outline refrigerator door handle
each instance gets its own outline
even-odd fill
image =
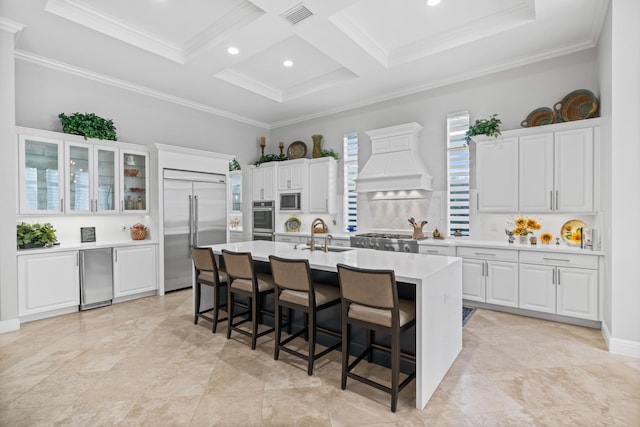
[[[193,203],[192,196],[190,195],[188,196],[189,200],[189,216],[188,220],[189,232],[189,247],[188,249],[189,253],[189,257],[191,257],[191,249],[193,246]]]
[[[82,291],[81,294],[81,303],[84,304],[85,300],[85,288],[86,284],[85,267],[85,259],[84,255],[85,255],[83,251],[80,251],[80,258],[81,286]]]
[[[196,247],[198,246],[198,224],[199,220],[198,216],[199,202],[198,197],[196,194],[194,197],[194,223],[193,221],[194,227],[193,240]]]

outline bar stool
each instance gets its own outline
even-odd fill
[[[222,288],[226,287],[228,280],[227,273],[222,269],[218,268],[215,259],[214,254],[211,248],[207,248],[193,247],[191,251],[195,270],[195,303],[194,324],[198,323],[199,317],[212,322],[212,333],[216,332],[218,321],[224,321],[228,318],[219,318],[220,308],[222,307],[226,308],[227,304],[220,304],[221,294]],[[202,285],[213,286],[214,297],[213,308],[200,311]],[[208,312],[212,312],[212,316],[206,316]]]
[[[340,290],[336,287],[314,283],[312,279],[308,259],[287,259],[271,255],[269,257],[272,273],[276,287],[275,296],[275,339],[274,359],[278,360],[280,350],[301,358],[307,361],[307,372],[310,377],[313,372],[314,361],[341,346],[341,340],[315,355],[316,336],[318,331],[340,338],[340,333],[318,326],[316,319],[317,312],[340,303]],[[304,327],[299,331],[285,339],[281,340],[282,319],[280,308],[288,309],[288,324],[290,328],[292,319],[291,310],[297,310],[302,312],[304,316]],[[291,341],[303,334],[308,341],[308,354],[301,353],[285,346]]]
[[[258,333],[259,314],[275,315],[262,309],[261,299],[266,295],[274,292],[275,287],[272,275],[262,273],[256,274],[251,252],[234,252],[223,249],[222,253],[227,274],[229,278],[229,284],[227,288],[228,319],[227,339],[231,337],[232,330],[251,337],[251,349],[255,350],[257,338],[272,332],[275,328],[270,328],[262,332]],[[236,294],[247,297],[250,301],[248,310],[237,314],[234,312],[235,298]],[[240,325],[248,321],[252,321],[252,331],[247,331],[239,328]],[[233,323],[234,316],[249,314],[248,318]]]
[[[342,372],[341,389],[346,389],[347,377],[351,378],[391,394],[391,411],[396,413],[398,394],[415,377],[415,356],[401,353],[400,344],[400,335],[415,324],[415,302],[398,298],[397,286],[393,270],[375,270],[359,268],[337,264],[342,300]],[[391,388],[352,372],[366,355],[368,362],[372,362],[372,352],[374,348],[391,354]],[[366,349],[349,365],[349,351],[352,325],[363,327],[366,333]],[[391,334],[391,348],[373,343],[373,331]],[[413,361],[414,370],[400,383],[400,358]]]

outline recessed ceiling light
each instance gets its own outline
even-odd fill
[[[283,62],[283,66],[287,67],[291,67],[293,66],[293,62],[290,60],[286,60]]]
[[[232,55],[236,55],[239,54],[239,49],[236,47],[232,46],[227,49],[227,52]]]
[[[435,6],[439,4],[441,0],[427,0],[427,5],[430,6]]]

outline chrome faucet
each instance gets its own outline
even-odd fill
[[[333,238],[334,237],[330,234],[327,234],[325,237],[324,247],[323,249],[325,253],[328,252],[328,242],[330,242]]]
[[[311,238],[309,244],[310,248],[310,252],[315,250],[315,242],[314,235],[315,237],[315,232],[314,230],[316,225],[319,223],[323,226],[323,230],[326,230],[327,228],[326,224],[323,219],[319,218],[315,218],[317,219],[314,219],[311,225]]]

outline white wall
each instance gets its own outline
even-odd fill
[[[599,40],[598,51],[599,77],[601,94],[600,110],[601,116],[601,136],[603,144],[607,147],[611,146],[612,96],[612,39],[611,6],[609,8]],[[607,331],[611,331],[612,322],[612,291],[611,287],[612,275],[611,251],[612,243],[611,238],[612,234],[610,214],[612,207],[612,191],[604,191],[601,197],[603,223],[607,225],[601,232],[602,248],[607,254],[604,259],[604,281],[602,288],[603,322]],[[602,188],[612,189],[612,149],[602,150],[600,162],[602,169]]]
[[[20,325],[17,321],[17,271],[15,253],[15,226],[16,198],[12,189],[16,189],[17,173],[17,148],[15,132],[15,112],[14,83],[15,79],[14,68],[14,33],[0,29],[0,95],[0,139],[1,146],[0,165],[0,181],[2,185],[2,203],[0,203],[0,264],[0,332],[17,329]]]
[[[612,69],[611,80],[611,156],[612,164],[611,183],[612,201],[610,221],[611,227],[611,336],[610,349],[615,352],[624,353],[640,357],[640,311],[638,307],[640,300],[640,290],[637,267],[640,256],[640,248],[636,236],[634,218],[640,211],[640,192],[637,187],[640,182],[640,129],[637,124],[640,113],[640,52],[638,45],[640,38],[640,27],[636,24],[640,13],[640,2],[630,0],[612,1],[611,8],[612,17],[611,58]]]
[[[58,114],[62,112],[67,114],[91,112],[114,121],[119,141],[148,145],[155,143],[174,145],[234,155],[242,166],[254,161],[259,151],[259,137],[268,133],[265,129],[231,120],[143,95],[23,61],[17,60],[16,67],[16,125],[61,132]]]

